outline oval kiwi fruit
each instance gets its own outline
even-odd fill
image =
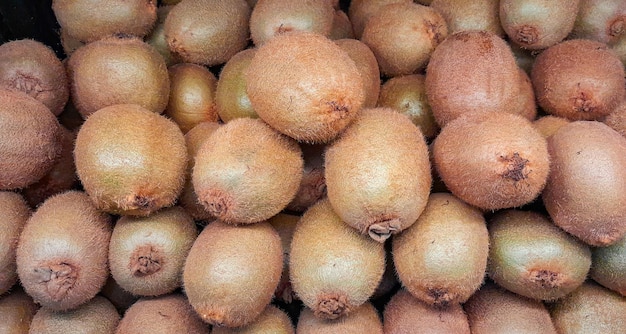
[[[0,191],[0,217],[3,217],[0,221],[0,296],[9,291],[17,281],[18,278],[16,264],[16,250],[19,238],[23,228],[31,214],[31,210],[23,197],[17,193],[5,191]]]
[[[352,24],[348,16],[343,10],[337,9],[334,14],[332,26],[331,31],[328,37],[333,40],[348,39],[356,39],[354,33],[353,29]]]
[[[539,118],[532,123],[546,139],[551,136],[555,133],[563,126],[567,124],[572,121],[565,118],[550,115],[546,115]]]
[[[13,334],[28,334],[31,322],[33,317],[37,311],[38,307],[31,297],[26,294],[22,289],[14,289],[11,293],[0,297],[0,333]]]
[[[370,302],[366,302],[355,309],[349,314],[334,320],[321,319],[315,315],[314,311],[308,308],[302,310],[298,319],[296,331],[299,334],[324,334],[331,333],[354,334],[383,334],[383,325],[376,309]]]
[[[501,25],[499,15],[499,0],[434,0],[430,3],[430,7],[439,12],[445,20],[449,33],[452,34],[460,31],[477,30],[482,30],[490,32],[500,36],[504,35],[504,31]]]
[[[592,264],[590,273],[590,277],[597,282],[605,287],[614,291],[626,297],[626,236],[617,242],[607,247],[598,247],[592,249]]]
[[[109,277],[99,293],[102,296],[106,298],[113,304],[120,314],[122,314],[133,304],[140,298],[121,288],[117,282],[110,275]]]
[[[228,60],[222,69],[219,76],[215,93],[215,101],[218,115],[223,122],[226,123],[233,119],[242,117],[255,118],[259,118],[252,106],[246,90],[246,85],[245,72],[257,50],[253,48],[251,49],[246,49],[237,53]]]
[[[78,132],[74,152],[77,173],[84,188],[98,208],[109,213],[132,215],[147,215],[159,209],[173,204],[183,187],[187,162],[187,153],[184,137],[178,126],[172,121],[163,116],[152,112],[138,105],[127,104],[109,106],[99,110],[88,118]]]
[[[245,334],[294,334],[294,328],[290,318],[285,312],[273,305],[268,305],[265,309],[252,323],[238,328],[218,327],[213,327],[211,334],[234,334],[238,333]]]
[[[575,121],[564,126],[548,139],[548,145],[553,167],[542,195],[544,206],[555,224],[588,244],[595,246],[607,246],[618,241],[626,235],[626,208],[623,204],[626,200],[626,166],[626,139],[608,126],[600,122],[590,121]]]
[[[616,107],[616,108],[605,117],[602,121],[603,122],[619,133],[626,138],[626,100],[625,100]]]
[[[328,199],[322,199],[307,210],[296,226],[291,243],[289,269],[292,288],[307,307],[313,310],[316,317],[327,319],[335,319],[348,315],[372,296],[382,277],[385,267],[385,251],[383,245],[360,233],[343,222],[333,210]]]
[[[120,316],[112,303],[102,296],[97,296],[75,309],[62,312],[57,312],[44,307],[39,309],[33,318],[30,327],[29,334],[79,333],[90,334],[112,334],[116,329],[120,319]]]
[[[280,213],[269,219],[268,222],[278,233],[281,239],[283,254],[283,268],[279,284],[274,294],[274,300],[283,302],[288,304],[294,302],[297,298],[297,297],[291,286],[289,271],[290,246],[296,226],[300,218],[300,216],[291,215],[291,214]]]
[[[285,209],[289,211],[302,212],[322,198],[326,196],[326,187],[324,167],[324,157],[325,145],[310,145],[301,143],[300,147],[303,153],[304,164],[302,177],[298,191],[291,201]]]
[[[26,93],[46,105],[55,116],[59,115],[63,110],[69,98],[69,84],[65,68],[52,49],[40,42],[28,39],[9,41],[0,46],[0,87],[21,91]]]
[[[342,39],[334,41],[338,46],[347,53],[357,66],[357,68],[361,74],[365,88],[365,99],[363,104],[363,108],[368,108],[375,107],[379,95],[381,83],[379,67],[376,57],[370,48],[363,42],[353,39]]]
[[[611,50],[615,53],[625,67],[626,65],[626,37],[621,37],[615,44],[611,46]]]
[[[50,197],[34,212],[27,222],[20,236],[16,255],[17,269],[20,281],[25,290],[37,303],[54,311],[61,311],[73,309],[90,300],[99,292],[109,276],[108,257],[108,250],[112,229],[110,217],[96,209],[86,193],[77,191],[70,191]]]
[[[155,25],[148,36],[146,36],[145,41],[156,49],[161,55],[165,61],[166,65],[170,66],[178,62],[173,56],[166,39],[164,27],[166,18],[169,13],[174,6],[175,5],[165,5],[157,8],[157,20]]]
[[[411,3],[414,1],[408,0],[353,0],[349,2],[348,15],[352,23],[356,39],[360,39],[366,23],[370,16],[374,15],[376,13],[383,7],[389,4],[398,3]]]
[[[609,45],[614,44],[619,40],[626,36],[626,3],[621,0],[588,0],[580,2],[580,7],[570,38],[578,38],[595,40]]]
[[[111,275],[123,289],[135,295],[146,296],[155,296],[170,293],[182,285],[182,273],[185,259],[197,235],[196,225],[190,215],[182,207],[176,206],[158,211],[146,217],[136,217],[124,216],[117,221],[113,230],[109,246],[109,264]]]
[[[275,129],[297,140],[312,143],[324,143],[333,139],[352,122],[364,103],[365,95],[365,86],[355,62],[335,43],[323,35],[308,32],[296,31],[277,36],[258,48],[246,72],[246,89],[253,108],[262,119]]]
[[[352,125],[335,141],[327,149],[325,155],[325,171],[328,199],[341,219],[361,233],[367,234],[376,241],[383,242],[393,234],[399,233],[414,223],[426,205],[432,181],[427,147],[422,133],[408,118],[389,108],[375,108],[363,110]]]

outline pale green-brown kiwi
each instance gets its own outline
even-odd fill
[[[215,101],[218,114],[221,120],[226,123],[233,119],[242,117],[259,118],[252,106],[246,90],[245,72],[255,54],[256,49],[252,48],[241,51],[236,54],[225,64],[220,73],[215,93]]]
[[[18,193],[5,191],[0,191],[0,217],[3,217],[0,221],[0,296],[9,291],[17,281],[18,278],[16,264],[16,249],[18,245],[18,240],[24,226],[31,215],[31,211],[22,195]]]
[[[623,296],[626,296],[626,236],[619,241],[607,247],[602,247],[592,248],[592,264],[590,273],[590,277],[605,287],[617,292]]]
[[[40,308],[34,316],[30,326],[29,334],[79,333],[90,334],[113,334],[118,325],[120,316],[113,304],[108,300],[101,296],[95,296],[94,298],[75,309],[62,312],[57,312],[44,307]]]
[[[290,334],[294,334],[294,328],[290,318],[285,312],[273,305],[268,305],[262,313],[251,323],[244,326],[235,328],[221,327],[213,327],[211,334]]]
[[[156,49],[161,55],[165,61],[168,66],[175,64],[177,61],[172,54],[166,39],[165,35],[164,26],[165,20],[170,11],[174,6],[172,5],[165,5],[157,8],[157,21],[155,25],[148,36],[147,35],[145,41]]]
[[[0,333],[15,334],[28,334],[30,325],[33,317],[37,311],[39,307],[30,296],[25,293],[22,289],[18,288],[13,290],[9,294],[0,296]]]
[[[571,34],[568,38],[582,38],[596,40],[611,45],[615,44],[626,36],[626,2],[619,0],[587,0],[580,2],[580,8]]]
[[[499,15],[499,0],[433,0],[430,6],[441,14],[445,20],[450,34],[461,31],[474,30],[483,30],[488,31],[501,36],[505,35],[501,25]]]
[[[298,321],[296,331],[299,334],[325,334],[329,333],[354,334],[383,334],[383,325],[380,317],[375,307],[370,302],[366,302],[355,309],[349,314],[334,320],[322,319],[316,316],[314,311],[308,308],[304,308],[301,312]]]
[[[411,3],[411,0],[354,0],[349,3],[348,15],[352,23],[356,39],[360,39],[365,25],[370,16],[374,15],[376,13],[383,7],[389,4],[398,3]]]

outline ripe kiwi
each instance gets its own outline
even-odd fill
[[[260,222],[255,224],[236,226],[219,221],[215,221],[207,225],[194,242],[185,264],[183,276],[185,292],[193,308],[205,322],[216,326],[237,327],[244,326],[254,321],[271,301],[279,282],[283,266],[283,253],[280,236],[268,222]]]
[[[626,100],[621,103],[602,120],[606,124],[626,138]]]
[[[555,133],[563,126],[571,122],[571,121],[565,118],[549,115],[545,115],[533,121],[533,124],[546,139],[551,136]]]
[[[333,210],[328,199],[322,199],[307,210],[296,226],[290,248],[290,279],[293,289],[306,306],[313,310],[315,316],[324,319],[335,319],[348,315],[370,298],[381,280],[385,267],[385,251],[383,245],[363,235],[343,222]]]
[[[297,212],[302,212],[322,198],[326,196],[326,186],[324,168],[324,156],[325,145],[310,145],[301,143],[300,147],[303,153],[304,164],[302,177],[298,191],[286,208],[286,210]]]
[[[617,292],[626,298],[626,237],[612,245],[605,247],[592,248],[592,265],[590,273],[590,277],[605,287]]]
[[[474,30],[482,30],[490,32],[500,36],[504,36],[504,31],[500,23],[499,12],[499,0],[433,0],[430,6],[442,15],[446,22],[449,34],[461,31]]]
[[[399,233],[414,223],[425,207],[430,190],[432,180],[427,146],[420,130],[405,116],[389,108],[374,108],[363,110],[352,125],[334,142],[328,147],[325,156],[325,173],[328,197],[333,207],[342,220],[362,233],[367,234],[376,241],[383,242],[393,234]]]
[[[555,1],[537,0],[527,0],[523,1],[509,0],[500,0],[500,20],[503,28],[512,42],[517,44],[524,48],[535,50],[544,49],[558,43],[567,37],[572,30],[575,22],[579,7],[579,3],[585,1],[573,0],[559,0]]]
[[[513,110],[517,110],[514,113],[518,114],[526,118],[531,121],[534,121],[537,115],[537,107],[533,88],[532,83],[528,74],[521,68],[519,68],[520,91],[518,97],[518,103],[510,106]]]
[[[238,333],[245,334],[294,334],[294,329],[290,318],[285,312],[272,305],[268,305],[265,309],[252,323],[238,328],[218,327],[214,327],[211,333],[214,334],[234,334]]]
[[[65,30],[61,28],[59,33],[60,41],[61,45],[66,56],[71,56],[71,55],[74,51],[80,47],[88,43],[86,43],[79,40],[71,36],[69,36]]]
[[[448,32],[445,20],[436,10],[430,7],[413,3],[399,3],[385,6],[369,17],[364,27],[360,40],[370,47],[376,57],[382,74],[390,77],[411,74],[425,67],[433,51],[447,36]]]
[[[5,191],[0,191],[0,217],[3,217],[0,221],[0,296],[10,290],[17,281],[16,253],[19,237],[23,228],[30,216],[31,211],[23,197],[17,193]]]
[[[185,0],[174,7],[170,12],[165,21],[164,30],[167,42],[174,57],[182,62],[187,62],[210,66],[226,63],[234,54],[244,49],[247,44],[249,35],[249,22],[251,10],[245,0]]]
[[[354,334],[383,334],[383,325],[376,309],[370,302],[366,302],[355,309],[349,314],[338,319],[333,320],[321,319],[315,315],[314,311],[308,308],[303,309],[299,317],[296,330],[297,334],[324,334],[331,333]]]
[[[175,206],[158,211],[146,217],[135,217],[123,216],[117,222],[113,230],[109,246],[109,264],[111,275],[123,289],[135,295],[146,296],[155,296],[170,293],[182,285],[182,273],[185,259],[197,235],[196,226],[191,216],[181,207]]]
[[[146,36],[145,41],[157,50],[161,55],[165,61],[166,65],[169,66],[174,64],[177,62],[171,52],[165,36],[165,32],[164,27],[166,18],[169,13],[174,6],[175,5],[165,5],[157,8],[157,20],[155,25],[148,36]]]
[[[170,92],[168,105],[165,110],[165,114],[171,119],[178,124],[183,133],[187,133],[192,128],[200,122],[217,122],[219,119],[215,104],[215,94],[217,82],[215,75],[206,68],[200,65],[187,63],[176,64],[168,68],[170,83]]]
[[[105,284],[102,288],[99,294],[106,298],[113,304],[120,314],[122,314],[133,304],[140,298],[121,288],[117,282],[112,278],[114,277],[109,276]]]
[[[556,226],[545,215],[532,211],[506,210],[497,213],[490,218],[488,227],[490,236],[489,262],[487,270],[489,277],[499,285],[513,292],[526,297],[539,300],[555,300],[569,294],[584,282],[591,265],[591,252],[589,247]]]
[[[38,307],[30,296],[28,296],[22,289],[14,289],[11,293],[0,297],[0,333],[13,334],[28,334],[31,322],[33,317],[37,311]]]
[[[589,40],[576,39],[564,41],[544,51],[537,56],[531,72],[531,77],[538,104],[546,112],[553,115],[574,120],[596,120],[608,114],[622,102],[626,96],[624,66],[606,44]]]
[[[301,149],[295,141],[277,132],[259,119],[240,118],[231,121],[215,130],[196,154],[192,177],[193,186],[200,202],[212,216],[229,223],[242,224],[253,223],[265,220],[275,215],[285,208],[297,192],[303,173],[303,162]]]
[[[548,311],[542,302],[524,297],[503,289],[492,283],[488,283],[475,293],[464,305],[472,334],[489,334],[522,333],[553,334],[557,334]]]
[[[411,0],[351,0],[349,6],[348,15],[352,23],[356,39],[360,39],[366,23],[370,16],[378,12],[383,7],[389,4],[398,3],[411,3]]]
[[[97,296],[75,309],[63,312],[57,312],[44,307],[39,309],[33,318],[30,327],[29,334],[79,333],[92,334],[110,334],[114,332],[120,320],[120,316],[113,304],[105,298],[100,296]]]
[[[253,108],[262,119],[278,131],[300,141],[315,143],[323,143],[334,139],[355,117],[360,110],[365,100],[365,85],[358,68],[348,54],[332,41],[322,35],[308,32],[297,31],[276,36],[258,48],[246,72],[246,89]]]
[[[61,132],[59,123],[56,118],[45,105],[24,93],[0,89],[0,144],[0,157],[0,190],[20,189],[36,182],[49,172],[59,158],[61,151]]]
[[[0,87],[24,92],[46,105],[56,117],[60,114],[69,98],[69,84],[65,68],[52,49],[40,42],[28,39],[22,39],[8,42],[0,45]]]
[[[489,237],[484,217],[480,211],[448,193],[432,193],[425,209],[414,224],[404,232],[393,238],[393,259],[397,275],[403,286],[414,296],[429,305],[443,307],[465,302],[483,283],[489,250]]]
[[[553,167],[542,195],[545,208],[556,225],[590,245],[597,246],[607,246],[626,236],[626,208],[623,204],[626,200],[626,139],[608,126],[600,122],[590,121],[575,121],[564,126],[548,139],[548,145]]]
[[[61,28],[70,36],[84,42],[91,42],[112,35],[134,35],[140,37],[147,35],[156,21],[157,2],[152,0],[110,0],[105,3],[100,3],[92,1],[52,0],[52,8]]]
[[[363,42],[353,39],[342,39],[334,41],[338,46],[348,54],[350,58],[354,61],[362,77],[365,88],[365,98],[362,108],[370,108],[375,107],[379,95],[381,83],[379,67],[376,57],[370,48]]]
[[[297,297],[293,291],[289,277],[289,262],[290,246],[296,226],[300,218],[299,216],[292,215],[290,214],[280,213],[269,219],[268,223],[272,225],[279,235],[281,240],[283,252],[283,267],[280,281],[274,295],[275,300],[281,301],[287,303],[292,303]]]
[[[492,210],[522,206],[534,200],[542,192],[550,171],[550,160],[546,140],[532,124],[529,120],[514,114],[498,112],[465,115],[449,123],[442,130],[435,140],[433,147],[434,164],[441,178],[449,190],[463,201],[483,209]]]
[[[226,123],[233,119],[242,117],[255,118],[259,118],[252,106],[246,90],[245,72],[256,52],[256,49],[246,49],[238,53],[231,57],[221,70],[217,84],[215,95],[215,101],[218,114],[221,120]]]
[[[434,118],[425,92],[424,75],[420,74],[410,74],[412,75],[399,76],[389,79],[382,85],[378,99],[377,106],[392,108],[409,117],[414,124],[419,127],[422,133],[426,138],[431,139],[435,137],[439,130],[439,128]]]
[[[16,257],[18,275],[24,289],[37,303],[54,311],[61,311],[73,309],[93,298],[104,285],[109,274],[108,261],[108,250],[112,229],[110,217],[95,208],[86,193],[77,191],[69,191],[49,198],[36,210],[27,222],[20,236]]]
[[[454,304],[444,308],[437,308],[427,304],[414,297],[406,289],[402,289],[397,292],[385,306],[383,316],[385,333],[414,333],[417,329],[420,333],[439,334],[470,334],[470,329],[467,317],[463,309],[460,304]]]
[[[611,50],[616,54],[624,66],[626,66],[626,37],[621,37],[615,44],[611,46]]]
[[[626,3],[621,0],[589,0],[580,2],[580,7],[570,38],[578,38],[595,40],[609,45],[614,44],[626,34]]]
[[[182,190],[187,162],[187,154],[184,137],[177,125],[165,117],[154,113],[138,105],[122,104],[103,108],[92,114],[85,122],[78,132],[74,153],[77,173],[85,190],[99,209],[110,213],[130,215],[147,215],[163,207],[171,206]]]
[[[296,31],[306,31],[323,35],[328,37],[331,33],[335,11],[330,1],[326,0],[292,1],[290,0],[259,0],[253,9],[250,18],[250,32],[251,38],[256,46],[261,46],[273,37],[287,32]]]
[[[176,293],[152,298],[143,298],[134,303],[126,312],[120,321],[115,333],[118,334],[138,334],[171,333],[208,334],[211,332],[209,326],[204,323],[195,313],[184,295]]]
[[[353,29],[352,24],[348,16],[343,10],[337,9],[334,14],[332,26],[331,31],[328,37],[333,40],[348,39],[355,39],[355,37]]]
[[[170,84],[166,65],[164,60],[158,52],[150,45],[137,38],[123,38],[111,37],[92,42],[76,50],[67,61],[68,72],[70,77],[72,101],[81,115],[85,118],[96,111],[107,106],[118,104],[138,104],[155,113],[162,113],[167,105],[169,96]]]

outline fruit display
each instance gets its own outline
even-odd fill
[[[534,333],[559,334],[624,334],[626,328],[626,2],[622,0],[49,0],[1,0],[0,5],[0,333],[168,334],[172,333],[337,334],[477,334]]]

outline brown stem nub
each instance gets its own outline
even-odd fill
[[[582,113],[593,113],[597,109],[596,104],[591,95],[585,92],[580,92],[574,99],[574,107],[575,111]]]
[[[318,300],[317,305],[314,310],[314,315],[319,318],[328,319],[336,319],[351,311],[351,305],[349,304],[347,296],[344,294],[338,294],[324,294],[319,296]]]
[[[156,249],[150,245],[143,245],[143,246],[136,248],[132,254],[130,260],[130,269],[134,276],[142,277],[150,275],[155,273],[159,271],[163,264],[163,257],[161,256],[161,252]]]
[[[228,221],[228,215],[231,208],[232,202],[229,196],[221,191],[217,190],[209,190],[206,194],[202,199],[202,203],[208,212],[213,216],[219,219],[223,220]]]
[[[369,225],[367,232],[372,239],[381,243],[385,242],[391,235],[396,233],[401,230],[401,221],[395,217],[394,219],[382,220]]]
[[[429,288],[427,293],[430,298],[432,298],[433,306],[439,308],[445,308],[449,306],[454,298],[454,296],[444,289],[436,288]]]
[[[622,16],[610,23],[609,30],[609,35],[613,37],[617,37],[625,33],[626,31],[626,17]]]
[[[74,285],[78,276],[76,269],[72,265],[62,262],[46,266],[33,269],[38,277],[38,283],[46,285],[46,291],[53,300],[58,301],[63,299]]]
[[[564,278],[562,274],[555,272],[547,270],[532,270],[529,275],[529,279],[533,282],[539,285],[543,288],[551,289],[556,288],[562,285]]]
[[[501,160],[506,164],[506,170],[502,173],[502,177],[513,180],[513,181],[517,182],[527,178],[529,173],[524,169],[529,161],[521,157],[516,151],[513,155],[501,156]]]
[[[523,25],[516,30],[515,36],[515,40],[518,44],[523,45],[531,45],[537,43],[539,39],[537,29],[533,26]]]

